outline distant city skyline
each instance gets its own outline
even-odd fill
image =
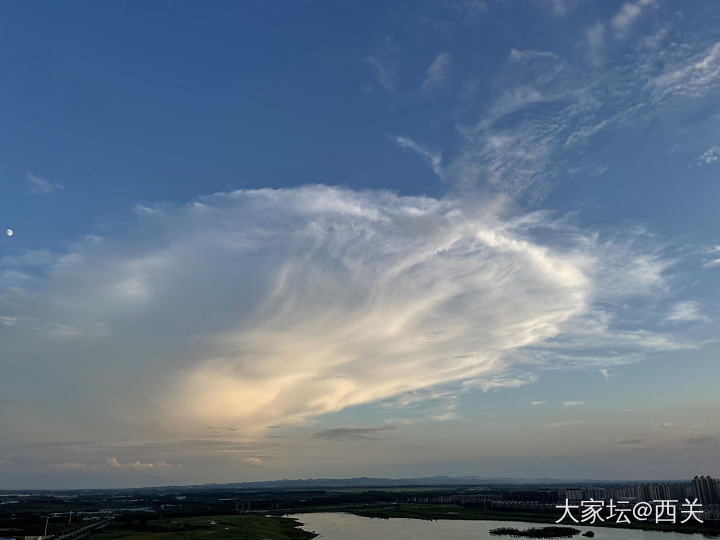
[[[523,3],[475,0],[371,2],[33,2],[12,1],[0,4],[1,61],[4,67],[0,179],[0,343],[0,489],[125,487],[308,478],[463,476],[656,480],[720,474],[717,368],[720,309],[720,130],[720,12],[714,2],[534,0]]]

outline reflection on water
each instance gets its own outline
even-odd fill
[[[536,526],[541,527],[549,525],[545,523],[536,524],[525,522],[465,520],[446,520],[428,521],[416,519],[395,518],[389,519],[366,518],[349,514],[335,513],[309,513],[289,515],[301,522],[304,530],[316,532],[323,540],[393,539],[402,540],[407,539],[490,540],[514,540],[510,537],[499,537],[490,535],[488,530],[503,526],[523,529]],[[697,534],[689,534],[582,526],[571,524],[569,525],[583,531],[592,530],[595,534],[594,540],[703,540],[704,536]],[[578,535],[575,540],[586,540]]]

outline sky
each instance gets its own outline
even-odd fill
[[[720,13],[711,1],[467,0],[330,2],[10,1],[0,4],[0,189],[0,241],[0,489],[120,487],[323,477],[468,475],[517,478],[686,479],[698,474],[720,475],[718,374],[720,285]]]

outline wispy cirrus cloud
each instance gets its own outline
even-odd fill
[[[655,0],[640,0],[636,1],[631,1],[624,3],[618,12],[616,13],[611,22],[614,29],[619,32],[626,32],[633,23],[642,13],[645,8],[655,3]]]
[[[65,189],[64,185],[60,183],[50,181],[35,175],[27,171],[26,176],[26,180],[30,185],[30,192],[34,194],[43,194]]]
[[[446,180],[462,186],[480,186],[505,193],[518,201],[536,203],[544,199],[558,184],[575,176],[589,177],[603,175],[613,165],[584,154],[588,146],[613,133],[660,118],[666,108],[676,106],[679,100],[700,99],[716,91],[720,83],[719,44],[706,38],[686,37],[684,42],[670,47],[659,47],[668,37],[669,28],[652,26],[651,34],[629,32],[636,20],[654,1],[626,2],[612,20],[595,22],[586,28],[577,48],[583,52],[588,65],[582,65],[553,51],[511,49],[505,64],[493,80],[497,91],[477,121],[459,124],[457,128],[462,140],[462,148],[448,158],[444,167]],[[698,158],[698,164],[713,163],[715,153],[712,147]],[[621,41],[608,36],[608,27],[627,37]]]
[[[720,266],[720,245],[717,245],[710,248],[703,250],[703,253],[710,254],[711,258],[705,262],[704,267],[709,268]]]
[[[701,308],[699,303],[695,301],[682,301],[675,304],[665,317],[665,321],[670,322],[709,322],[712,320],[702,313]]]
[[[613,329],[608,308],[626,303],[627,295],[652,294],[661,283],[666,261],[617,242],[604,242],[542,212],[509,217],[501,199],[469,203],[455,198],[403,197],[380,191],[359,192],[322,185],[298,188],[250,190],[214,194],[183,206],[161,205],[138,213],[135,231],[150,241],[138,243],[122,237],[82,240],[72,252],[55,258],[42,285],[19,296],[0,296],[0,304],[17,323],[1,328],[6,358],[37,356],[44,377],[24,379],[20,370],[0,382],[0,391],[27,388],[81,407],[85,414],[105,418],[121,414],[137,434],[197,432],[210,424],[234,427],[216,435],[226,439],[261,436],[269,426],[299,424],[310,418],[353,406],[397,398],[400,406],[436,397],[439,406],[429,414],[442,421],[455,414],[456,392],[520,386],[532,382],[540,371],[568,366],[595,366],[636,360],[649,352],[679,346],[670,337],[645,330]],[[35,351],[52,343],[54,355],[46,361]],[[427,394],[425,390],[451,384],[449,393]],[[643,288],[632,283],[639,276],[654,276]],[[85,376],[67,379],[57,375],[70,369]],[[52,329],[73,329],[60,340]]]
[[[715,77],[713,47],[694,42],[662,54],[643,41],[623,65],[610,67],[600,80],[593,73],[614,50],[611,20],[583,38],[579,53],[602,58],[587,71],[552,51],[511,49],[507,55],[493,95],[483,113],[458,127],[463,147],[443,155],[407,137],[391,137],[394,143],[419,155],[457,190],[445,197],[404,197],[381,191],[357,191],[324,186],[239,191],[203,197],[187,205],[147,205],[138,209],[132,235],[81,240],[64,255],[47,253],[3,260],[2,337],[9,358],[34,358],[42,378],[17,370],[0,388],[39,390],[107,422],[96,421],[99,430],[117,428],[149,441],[158,431],[168,438],[203,433],[204,441],[263,437],[271,426],[296,426],[318,416],[361,404],[378,403],[389,409],[423,407],[424,416],[440,421],[455,418],[463,392],[530,385],[542,371],[586,367],[594,371],[693,346],[673,336],[675,325],[663,325],[661,333],[640,316],[623,316],[637,299],[667,297],[674,261],[641,230],[618,232],[609,237],[548,213],[511,209],[507,199],[541,201],[557,179],[578,170],[589,178],[604,169],[582,159],[589,140],[653,116],[652,107],[712,91]],[[396,55],[389,43],[367,59],[382,89],[397,91]],[[256,449],[222,447],[218,452],[242,455],[249,466]],[[498,193],[478,198],[477,185]],[[694,91],[686,94],[676,81],[689,81]],[[208,434],[203,430],[210,424],[229,428]],[[156,457],[146,456],[139,464],[157,464]],[[639,15],[627,14],[629,29]],[[112,424],[120,416],[131,426]],[[53,349],[52,360],[38,352]]]
[[[434,152],[424,147],[410,138],[401,136],[391,136],[390,139],[403,149],[408,149],[422,157],[428,164],[439,178],[443,178],[442,159],[442,155],[438,152]]]
[[[581,400],[571,400],[567,401],[564,401],[563,404],[564,407],[574,407],[584,405],[585,402]]]
[[[373,70],[377,84],[384,89],[390,92],[394,92],[396,88],[395,76],[395,68],[392,63],[381,58],[373,57],[368,57],[367,61]]]
[[[367,63],[372,69],[376,83],[382,88],[389,92],[395,92],[397,83],[397,56],[398,50],[389,36],[385,36],[373,54],[365,59]]]
[[[543,0],[542,3],[544,5],[549,5],[553,14],[557,16],[563,17],[565,16],[576,8],[579,2],[578,0]]]
[[[605,33],[605,25],[601,22],[597,22],[586,30],[585,34],[587,43],[587,56],[590,63],[595,67],[601,67],[604,63]]]
[[[457,126],[462,138],[462,147],[445,169],[448,179],[464,187],[483,185],[517,199],[524,197],[540,200],[548,193],[557,174],[553,159],[567,137],[572,133],[570,117],[574,115],[570,105],[575,99],[570,89],[578,84],[572,82],[571,67],[555,53],[547,51],[511,49],[507,62],[499,74],[497,84],[502,90],[490,104],[477,123]],[[538,113],[542,110],[552,111],[551,119]]]
[[[452,56],[446,52],[438,54],[429,66],[427,70],[425,78],[422,84],[422,89],[425,91],[432,91],[440,87],[445,84],[449,76],[453,61]]]
[[[657,100],[675,95],[695,98],[703,96],[716,89],[720,86],[720,41],[693,55],[683,55],[668,63],[663,72],[651,81],[654,93],[654,98]]]

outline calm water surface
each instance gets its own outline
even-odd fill
[[[302,529],[320,534],[319,538],[328,540],[389,539],[403,540],[407,539],[490,540],[516,540],[511,537],[490,535],[488,530],[500,527],[513,527],[521,529],[547,526],[552,524],[505,521],[451,520],[428,521],[416,519],[395,518],[389,519],[368,518],[342,513],[310,513],[289,515],[304,524]],[[578,526],[564,523],[561,526],[571,526],[582,531],[592,530],[595,534],[594,540],[707,540],[702,535],[665,532]],[[577,535],[573,540],[589,540]]]

